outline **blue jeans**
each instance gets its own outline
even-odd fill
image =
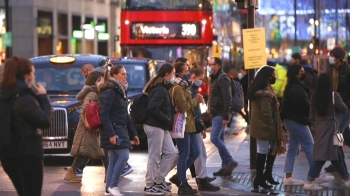
[[[106,191],[109,187],[113,188],[114,187],[118,187],[119,182],[120,178],[121,175],[125,165],[127,162],[129,158],[129,149],[127,148],[123,149],[115,150],[109,150],[109,164],[107,172]]]
[[[224,139],[224,130],[225,128],[223,124],[223,117],[221,116],[217,116],[212,119],[212,124],[211,137],[210,139],[211,141],[217,148],[222,161],[222,168],[227,167],[225,166],[233,162],[234,160],[230,154],[225,144]]]
[[[345,165],[343,154],[341,149],[340,148],[342,147],[338,147],[338,160],[331,161],[333,166],[334,166],[341,177],[344,180],[349,178],[349,172],[348,174],[346,163]],[[324,165],[326,161],[314,161],[313,165],[310,168],[307,179],[311,181],[313,181],[317,178],[321,171],[323,166]]]
[[[339,131],[342,133],[344,133],[344,130],[349,126],[350,118],[350,111],[346,112],[348,113],[343,114],[339,114]]]
[[[176,144],[178,148],[179,153],[178,154],[178,161],[177,165],[178,175],[180,182],[187,182],[186,174],[186,170],[191,166],[198,157],[200,153],[199,143],[198,142],[197,138],[197,134],[192,133],[185,133],[183,139],[176,139]]]
[[[310,168],[313,164],[313,160],[312,158],[314,142],[309,128],[307,125],[300,124],[292,120],[286,119],[284,119],[283,122],[285,126],[285,127],[289,133],[289,140],[286,158],[284,170],[287,173],[293,173],[293,169],[295,161],[295,157],[296,157],[299,150],[299,146],[300,144],[304,151],[308,161]]]

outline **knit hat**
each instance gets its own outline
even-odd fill
[[[330,53],[331,53],[336,57],[342,59],[344,59],[345,55],[345,51],[341,48],[339,47],[337,47],[330,51]]]

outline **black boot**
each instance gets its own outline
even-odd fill
[[[266,184],[266,181],[263,175],[263,172],[266,158],[266,154],[263,154],[257,153],[256,168],[256,175],[253,183],[254,185],[254,189],[258,189],[259,187],[259,186],[265,189],[269,189],[273,187],[271,186]]]
[[[270,149],[268,155],[267,154],[266,165],[264,175],[263,175],[266,180],[271,184],[273,185],[277,185],[280,183],[278,182],[277,182],[273,179],[272,174],[272,170],[273,166],[276,156],[274,156],[270,153],[272,153],[272,149]]]
[[[180,186],[178,188],[178,194],[194,194],[198,193],[197,190],[192,189],[192,187],[186,182],[181,182]]]
[[[215,186],[208,182],[207,178],[203,179],[196,179],[197,184],[198,186],[198,190],[201,191],[216,191],[220,190],[220,188],[216,186]]]
[[[170,182],[174,184],[178,187],[180,186],[180,181],[177,174],[173,175],[169,180]]]

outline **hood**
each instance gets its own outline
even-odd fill
[[[84,100],[86,96],[89,92],[93,91],[98,93],[98,90],[96,86],[94,85],[90,86],[84,85],[84,86],[80,92],[78,93],[76,97],[78,101],[84,101]]]
[[[267,97],[274,98],[275,96],[275,95],[272,91],[268,90],[264,89],[266,90],[260,90],[255,93],[255,96],[258,97]]]
[[[111,80],[109,80],[109,81],[100,85],[100,90],[101,92],[106,90],[109,89],[115,89],[119,92],[125,97],[123,98],[127,98],[126,91],[125,93],[124,89],[122,89],[121,85],[119,85],[115,82],[117,81]]]
[[[16,86],[12,89],[9,91],[5,91],[2,89],[0,89],[0,96],[6,99],[19,92],[26,91],[26,92],[34,94],[34,92],[29,88],[28,87],[26,83],[22,80],[17,80]]]

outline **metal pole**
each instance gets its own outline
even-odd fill
[[[10,32],[10,25],[9,10],[9,0],[5,0],[5,18],[6,24],[5,29],[6,27],[6,32]],[[9,58],[11,56],[10,51],[11,53],[10,47],[6,47],[6,50],[5,59]]]
[[[256,158],[257,148],[256,139],[251,137],[250,138],[250,169],[256,169]],[[255,28],[255,6],[257,5],[253,4],[255,5],[249,5],[248,9],[247,22],[247,28]],[[248,80],[250,85],[251,81],[252,80],[254,79],[255,70],[253,69],[249,69],[248,72]],[[251,116],[251,112],[250,103],[249,106],[249,119]]]
[[[336,21],[336,45],[338,45],[338,35],[339,31],[338,30],[339,26],[338,23],[339,25],[338,19],[338,15],[339,1],[337,0],[335,0],[336,6],[336,18],[335,23]]]
[[[294,29],[295,27],[294,34],[294,46],[297,46],[297,0],[294,0],[294,20],[295,18],[294,25]]]
[[[97,33],[96,29],[94,29],[94,45],[93,47],[94,51],[93,49],[94,54],[98,54],[98,31]],[[94,6],[95,8],[93,14],[94,14],[93,17],[94,25],[93,29],[94,28],[98,25],[97,14],[97,8],[96,10],[97,4],[97,0],[94,0]]]
[[[317,33],[316,22],[317,19],[316,14],[317,10],[316,12],[317,8],[316,10],[316,0],[314,0],[314,18],[313,16],[314,20],[314,29],[313,42],[312,40],[313,44],[313,55],[317,54],[316,53],[315,50],[316,52],[316,37]]]
[[[85,29],[83,29],[83,25],[85,24],[85,0],[81,0],[81,28],[82,32],[81,45],[81,52],[79,53],[84,54],[85,54],[86,43],[85,36]]]

